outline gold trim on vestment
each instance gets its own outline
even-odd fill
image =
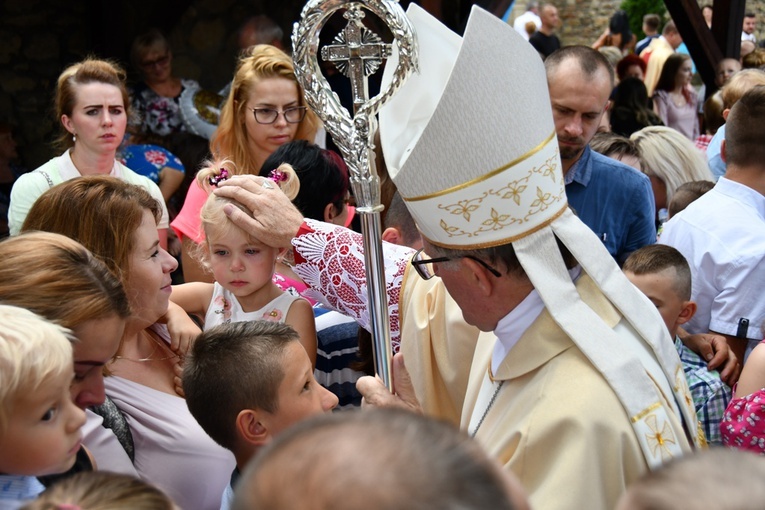
[[[497,169],[491,171],[481,176],[461,184],[429,194],[410,198],[402,196],[403,200],[407,202],[421,201],[449,194],[472,186],[478,183],[486,180],[514,166],[536,154],[540,151],[557,135],[554,130],[550,136],[533,149],[516,159]]]
[[[655,410],[662,407],[662,404],[659,402],[657,402],[642,411],[631,418],[631,422],[636,423]]]
[[[540,224],[520,234],[490,242],[484,243],[465,245],[467,244],[453,245],[432,240],[420,232],[422,238],[432,245],[448,249],[461,250],[467,250],[488,248],[512,243],[536,232],[548,226],[564,213],[568,207],[567,202],[562,209]]]

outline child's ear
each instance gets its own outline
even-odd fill
[[[264,425],[261,423],[258,411],[249,409],[244,409],[238,414],[236,420],[236,426],[238,434],[243,440],[250,444],[258,446],[266,444],[270,439],[270,434]]]
[[[697,308],[697,304],[693,301],[685,301],[682,308],[677,320],[677,324],[680,325],[687,323],[695,315]]]
[[[402,239],[400,233],[397,228],[391,227],[387,227],[383,232],[381,236],[382,240],[392,244],[396,244],[398,245],[403,244]]]

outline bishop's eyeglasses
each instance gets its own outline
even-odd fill
[[[281,111],[276,109],[268,108],[250,108],[254,115],[256,122],[260,124],[272,124],[276,122],[280,114],[282,115],[287,123],[294,124],[300,123],[305,118],[307,107],[303,106],[297,106],[295,107],[291,107]]]
[[[501,273],[479,258],[467,255],[459,257],[440,257],[429,259],[423,259],[423,249],[419,249],[413,256],[411,262],[412,265],[421,278],[428,280],[434,277],[435,275],[432,264],[441,262],[445,262],[459,258],[468,258],[477,262],[487,269],[490,273],[496,277],[502,277]]]

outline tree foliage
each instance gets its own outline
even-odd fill
[[[629,17],[631,31],[636,34],[638,41],[646,36],[642,30],[642,19],[645,14],[657,14],[662,18],[662,22],[659,28],[660,32],[667,19],[667,10],[663,0],[623,0],[620,8],[626,11]]]

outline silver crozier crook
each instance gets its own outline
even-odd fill
[[[413,29],[398,3],[390,0],[347,1],[343,0],[311,0],[305,6],[292,34],[294,66],[297,78],[304,89],[307,103],[317,114],[341,151],[350,172],[350,178],[361,220],[364,243],[370,322],[374,343],[375,369],[387,387],[392,390],[391,367],[391,346],[384,266],[381,241],[380,205],[380,184],[375,166],[373,137],[377,129],[376,113],[392,96],[416,67],[416,41]],[[344,108],[322,74],[317,58],[320,31],[331,15],[341,9],[345,9],[344,17],[348,20],[347,26],[335,38],[332,44],[322,49],[322,58],[332,63],[351,80],[354,108],[353,116]],[[373,13],[386,23],[397,43],[398,63],[390,86],[373,98],[368,98],[367,76],[375,72],[392,51],[392,45],[383,43],[381,39],[363,25],[364,9]]]

